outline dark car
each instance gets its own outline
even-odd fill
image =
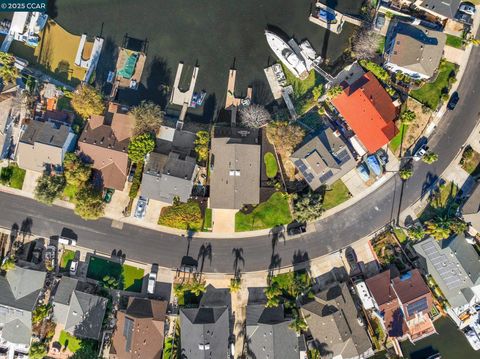
[[[458,92],[454,92],[450,98],[449,103],[448,101],[447,108],[450,110],[454,110],[459,100],[459,96]]]
[[[359,269],[358,264],[358,260],[355,252],[353,248],[351,247],[347,247],[345,251],[345,257],[351,269],[351,271],[352,273],[357,271]]]
[[[306,232],[306,224],[304,223],[299,223],[295,222],[290,224],[287,226],[287,233],[289,236],[298,235]]]
[[[136,166],[135,162],[131,167],[130,170],[128,177],[128,182],[132,182],[133,180],[136,169],[137,164]]]

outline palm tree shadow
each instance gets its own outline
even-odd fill
[[[245,266],[245,260],[243,256],[243,248],[232,248],[232,253],[234,257],[233,268],[235,277],[238,277],[241,271]],[[241,264],[241,269],[240,267]]]

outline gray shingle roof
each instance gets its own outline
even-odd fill
[[[25,143],[32,145],[36,142],[49,145],[55,147],[63,147],[65,143],[70,132],[70,130],[67,126],[63,125],[58,125],[51,122],[31,121],[27,128],[21,137],[20,142]]]
[[[261,304],[247,305],[246,319],[247,331],[247,344],[248,348],[247,352],[251,357],[277,359],[299,359],[299,343],[295,332],[288,327],[291,320],[285,318],[283,305],[275,308],[267,308]]]
[[[312,190],[316,190],[322,185],[330,185],[354,168],[356,163],[351,153],[346,145],[340,137],[335,134],[331,128],[327,128],[308,140],[296,151],[290,156],[291,160],[307,181]]]
[[[372,351],[372,345],[364,328],[358,323],[357,318],[358,312],[347,287],[345,283],[341,283],[333,286],[317,294],[314,300],[302,306],[301,311],[307,315],[306,319],[309,326],[309,330],[314,338],[314,342],[320,350],[322,357],[329,358],[336,357],[353,358]]]
[[[460,0],[425,0],[421,2],[421,7],[441,15],[450,19],[453,19],[458,9],[460,4]]]
[[[71,296],[73,292],[76,288],[78,283],[78,279],[63,276],[60,281],[55,292],[54,303],[57,303],[69,305]]]
[[[465,289],[470,288],[476,285],[480,284],[480,264],[478,255],[472,245],[468,244],[463,235],[459,235],[447,240],[440,241],[430,238],[414,245],[415,250],[420,256],[420,264],[427,273],[431,275],[440,288],[445,297],[452,307],[457,307],[465,305],[469,302],[470,294]]]
[[[418,25],[413,25],[398,21],[387,41],[386,49],[388,61],[396,65],[429,77],[433,76],[439,65],[442,57],[446,39],[446,34]]]
[[[7,322],[3,328],[2,333],[2,338],[7,341],[12,343],[29,345],[31,338],[31,326],[26,325],[22,320],[18,319],[14,319],[13,321]]]
[[[258,204],[260,200],[260,157],[261,149],[258,143],[258,132],[244,129],[216,129],[215,136],[227,136],[225,137],[214,137],[211,142],[211,156],[210,165],[211,169],[210,188],[210,204],[211,208],[235,209],[241,209],[244,205],[251,204]]]
[[[227,358],[230,332],[229,317],[229,309],[230,297],[227,289],[217,289],[209,285],[206,292],[203,296],[199,308],[181,308],[180,313],[181,337],[182,357],[189,359],[207,358],[212,359],[223,359]]]

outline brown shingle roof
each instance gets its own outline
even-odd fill
[[[415,270],[410,271],[410,276],[403,276],[397,277],[393,279],[392,284],[397,295],[400,300],[404,304],[430,293],[430,291],[422,277],[418,269],[413,269]]]
[[[368,288],[378,305],[380,306],[391,301],[397,297],[390,285],[391,274],[390,270],[386,270],[366,280],[366,284]]]

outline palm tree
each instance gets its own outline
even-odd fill
[[[294,312],[294,317],[293,321],[289,324],[289,328],[293,330],[298,334],[300,334],[305,331],[308,330],[308,325],[305,319],[301,314],[298,309]]]
[[[438,154],[435,153],[431,151],[429,151],[422,157],[422,161],[428,164],[431,164],[438,160]]]
[[[185,290],[186,290],[185,286],[181,283],[179,283],[175,285],[173,289],[174,290],[174,294],[177,298],[182,296]]]
[[[198,297],[199,296],[206,291],[206,287],[204,282],[198,281],[200,280],[195,279],[194,281],[189,284],[188,289],[191,293]]]
[[[413,175],[413,170],[410,168],[403,168],[399,170],[399,175],[401,179],[406,181],[407,180]]]
[[[406,125],[410,124],[415,120],[416,116],[415,112],[409,109],[407,109],[401,113],[400,118],[402,124]]]
[[[281,301],[279,295],[278,297],[274,297],[268,298],[267,296],[267,302],[265,306],[268,308],[277,307],[279,306]]]
[[[425,232],[430,235],[434,238],[438,240],[445,239],[449,237],[451,232],[451,220],[447,217],[436,217],[435,219],[426,222],[426,228]]]
[[[9,256],[11,257],[6,258],[0,267],[0,269],[6,272],[15,268],[15,260],[14,256]]]
[[[231,278],[230,282],[229,289],[231,293],[235,293],[239,291],[241,288],[241,279],[238,277],[234,277],[236,278]]]

